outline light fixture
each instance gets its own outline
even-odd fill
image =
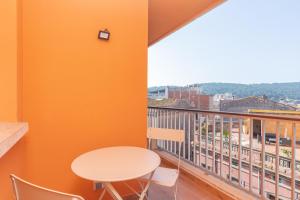
[[[105,40],[109,40],[110,36],[110,32],[106,29],[104,30],[100,30],[98,34],[98,39]]]

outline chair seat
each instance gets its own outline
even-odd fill
[[[162,167],[158,167],[155,171],[151,180],[151,182],[156,184],[168,187],[170,187],[174,186],[178,178],[179,174],[177,170],[178,169],[174,169]],[[146,179],[147,181],[150,177],[150,174],[143,176],[142,179]]]

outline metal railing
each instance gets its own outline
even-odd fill
[[[169,108],[165,107],[148,107],[148,127],[179,129],[185,131],[185,140],[182,146],[181,156],[183,160],[200,169],[204,170],[230,184],[247,191],[260,198],[263,197],[267,199],[300,199],[300,146],[296,140],[300,140],[300,132],[297,136],[297,128],[300,128],[300,118],[296,118],[285,116],[277,116],[234,113],[207,111],[192,109]],[[178,157],[179,147],[177,143],[168,141],[158,141],[157,144],[160,149],[169,153]]]

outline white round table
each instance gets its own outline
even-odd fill
[[[161,161],[159,156],[154,152],[145,148],[125,146],[117,146],[115,147],[111,147],[103,148],[88,152],[81,155],[75,159],[72,163],[71,167],[73,172],[80,177],[91,181],[100,182],[104,184],[106,190],[113,196],[117,199],[122,199],[120,196],[110,183],[114,182],[125,181],[135,179],[151,173],[153,174],[155,170],[160,164]],[[143,193],[145,193],[149,186],[150,180],[145,188],[145,191],[142,192],[140,197],[144,196]]]

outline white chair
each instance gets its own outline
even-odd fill
[[[85,200],[81,197],[76,195],[68,194],[52,190],[35,185],[24,180],[14,175],[10,175],[10,177],[12,181],[13,187],[15,194],[15,199],[18,200]]]
[[[169,187],[173,187],[175,186],[174,196],[175,200],[176,200],[177,196],[177,182],[179,175],[180,164],[181,156],[178,157],[177,169],[173,169],[164,167],[158,167],[155,171],[151,180],[151,183],[154,183],[163,186]],[[168,129],[158,128],[148,128],[147,132],[147,136],[149,143],[149,148],[151,148],[151,144],[152,140],[161,140],[177,142],[179,143],[179,155],[181,155],[181,147],[184,140],[184,138],[185,134],[183,130]],[[151,175],[145,175],[147,176],[142,177],[142,179],[149,179]]]

